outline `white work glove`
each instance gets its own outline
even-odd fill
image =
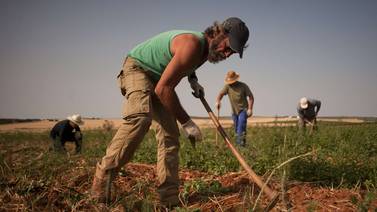
[[[202,135],[200,130],[198,126],[190,119],[190,120],[183,124],[182,125],[183,130],[185,137],[191,140],[192,139],[194,139],[196,141],[201,141],[202,139]]]
[[[217,101],[216,100],[215,106],[217,110],[220,110],[221,104],[221,102]]]
[[[250,117],[253,115],[252,111],[253,110],[249,109],[247,111],[247,116]]]
[[[193,95],[198,98],[201,96],[205,97],[204,96],[204,88],[195,80],[190,80],[189,83],[190,81],[190,85],[193,90]]]

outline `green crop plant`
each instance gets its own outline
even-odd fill
[[[246,148],[235,146],[253,170],[260,176],[268,174],[281,163],[289,159],[310,152],[309,156],[301,157],[291,161],[278,169],[274,174],[273,179],[283,183],[290,181],[310,182],[322,186],[334,188],[364,189],[371,195],[355,203],[362,210],[371,204],[370,199],[376,198],[377,178],[377,123],[351,124],[328,123],[320,122],[318,130],[311,135],[303,133],[293,126],[252,127],[248,128]],[[105,130],[99,129],[84,131],[83,149],[81,155],[74,155],[56,154],[48,150],[51,144],[48,131],[42,132],[0,132],[0,190],[4,191],[4,198],[10,198],[17,197],[19,202],[27,202],[25,210],[55,210],[60,207],[66,210],[80,209],[83,200],[88,194],[74,192],[68,184],[71,176],[77,176],[83,179],[75,184],[78,188],[88,191],[96,164],[105,154],[106,149],[116,130]],[[204,140],[193,148],[188,140],[180,137],[180,168],[200,171],[215,175],[221,175],[242,170],[237,160],[226,146],[221,137],[216,145],[214,128],[202,129]],[[186,198],[195,191],[201,198],[205,199],[214,195],[226,194],[227,190],[216,181],[210,182],[197,180],[192,182],[185,182],[181,189],[186,192]],[[131,162],[156,164],[157,156],[157,141],[155,137],[155,133],[152,129],[147,134],[137,150]],[[127,201],[126,208],[140,208],[144,210],[155,207],[153,197],[146,189],[155,185],[146,184],[139,186],[143,192],[142,198],[133,192],[120,195],[117,202]],[[234,132],[232,128],[226,128],[227,135],[234,141]],[[315,202],[308,206],[308,210],[315,210]],[[67,145],[68,151],[73,152],[74,145]],[[59,202],[53,204],[51,197],[56,197]],[[47,193],[51,198],[46,199]]]

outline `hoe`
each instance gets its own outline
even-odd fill
[[[227,146],[231,151],[236,158],[249,175],[250,177],[257,185],[268,197],[270,201],[268,205],[264,210],[264,211],[268,211],[270,210],[275,206],[279,199],[279,195],[278,192],[270,188],[268,185],[264,184],[260,177],[253,171],[240,154],[232,144],[229,138],[221,125],[208,104],[203,95],[199,95],[199,97],[201,101],[217,129],[218,131],[224,139],[225,142]],[[197,98],[198,96],[193,95]]]

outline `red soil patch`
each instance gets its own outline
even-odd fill
[[[189,195],[188,202],[185,202],[185,207],[190,208],[200,208],[201,211],[236,211],[244,209],[250,209],[253,205],[260,191],[258,187],[252,183],[245,172],[229,173],[222,176],[211,175],[203,172],[187,170],[181,170],[179,174],[181,181],[181,185],[180,192],[184,192],[183,184],[199,180],[207,183],[218,181],[226,191],[210,195],[203,199],[203,194],[193,191]],[[355,201],[359,203],[363,201],[365,192],[360,190],[344,189],[335,189],[319,187],[309,183],[288,183],[285,193],[285,202],[280,200],[272,211],[283,211],[289,208],[293,211],[359,211]],[[157,182],[155,166],[142,164],[128,164],[125,169],[126,177],[119,176],[116,180],[115,185],[121,192],[129,192],[135,189],[136,182],[141,182],[149,184],[148,190],[157,198],[156,189]],[[269,201],[264,194],[258,202],[259,209],[266,207]],[[279,182],[273,182],[269,184],[277,191],[282,191]],[[368,209],[371,211],[377,210],[377,201],[375,198]]]

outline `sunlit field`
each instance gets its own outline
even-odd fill
[[[236,147],[255,172],[265,180],[271,175],[269,185],[280,192],[283,196],[274,210],[278,211],[288,208],[295,210],[318,211],[316,210],[341,211],[374,211],[377,207],[377,123],[354,124],[323,122],[319,122],[319,129],[311,133],[309,130],[300,131],[294,126],[282,126],[256,127],[249,128],[247,132],[247,144],[245,148]],[[0,211],[41,211],[62,210],[69,211],[96,210],[100,207],[88,198],[88,192],[90,188],[96,162],[104,155],[106,147],[115,132],[113,129],[84,130],[84,142],[82,155],[73,155],[73,144],[66,145],[71,154],[58,154],[48,151],[50,143],[48,132],[0,132]],[[253,210],[258,211],[265,207],[267,200],[262,193],[262,199],[257,198],[259,190],[248,178],[236,159],[227,148],[219,135],[216,141],[216,131],[210,128],[203,129],[204,140],[193,148],[188,140],[182,138],[180,150],[181,205],[176,211],[205,211],[211,208],[215,210]],[[130,164],[125,166],[114,183],[112,203],[101,209],[108,210],[119,209],[129,211],[153,211],[159,208],[155,187],[156,181],[155,168],[157,149],[153,129],[145,138]],[[229,127],[227,133],[233,141],[235,132]],[[301,201],[300,197],[304,195],[305,189],[309,189],[308,198]],[[334,200],[327,204],[323,199]]]

